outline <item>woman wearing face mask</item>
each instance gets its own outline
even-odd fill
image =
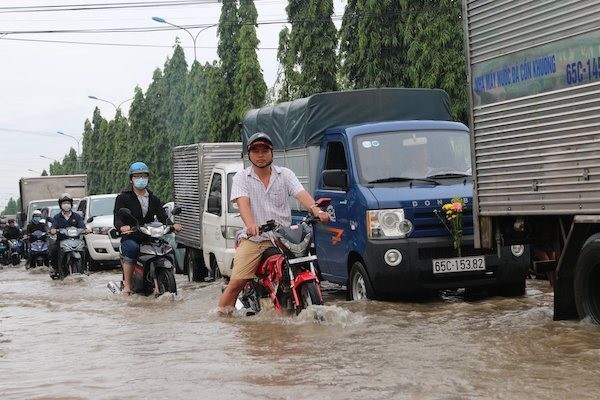
[[[63,193],[58,199],[58,203],[61,209],[61,212],[54,216],[50,232],[53,235],[57,234],[57,229],[72,227],[72,226],[85,229],[85,225],[82,217],[77,213],[72,211],[73,203],[73,199],[71,195],[67,193]],[[57,236],[57,240],[50,247],[50,253],[51,263],[54,270],[53,273],[53,277],[58,275],[58,255],[60,247],[60,242],[66,238],[66,236],[59,233]]]
[[[154,221],[155,216],[162,223],[167,223],[167,216],[160,199],[147,189],[150,173],[148,167],[144,162],[134,162],[129,169],[129,178],[130,184],[116,197],[114,211],[114,227],[121,232],[121,255],[123,271],[123,281],[124,287],[122,292],[127,295],[131,293],[131,285],[133,270],[139,251],[142,234],[138,232],[131,232],[131,227]],[[126,208],[131,211],[132,217],[121,216],[118,211],[122,208]],[[174,224],[173,228],[177,231],[181,230],[181,224]]]

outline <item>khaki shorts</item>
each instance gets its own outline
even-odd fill
[[[233,263],[232,273],[230,279],[242,279],[244,280],[253,279],[258,268],[261,257],[265,250],[274,246],[270,241],[255,242],[247,239],[241,239],[241,240],[237,248]]]

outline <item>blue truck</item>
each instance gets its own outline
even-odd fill
[[[471,154],[469,128],[451,119],[449,97],[443,90],[433,89],[379,88],[315,94],[309,97],[248,111],[243,120],[243,143],[255,132],[265,132],[273,138],[275,163],[292,169],[306,188],[316,199],[325,197],[333,199],[327,210],[331,216],[331,223],[316,227],[315,243],[321,277],[325,280],[347,286],[348,299],[353,300],[374,299],[391,295],[415,294],[446,289],[484,290],[503,295],[522,295],[525,291],[525,280],[529,264],[529,248],[519,244],[501,245],[495,250],[474,248],[473,241]],[[455,243],[457,229],[452,230],[443,207],[453,200],[461,206],[460,242]],[[300,210],[300,205],[291,199],[293,210]]]

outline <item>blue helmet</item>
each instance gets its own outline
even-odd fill
[[[129,171],[129,175],[130,179],[133,174],[145,173],[150,174],[149,168],[148,167],[145,163],[141,162],[135,162],[130,166]]]

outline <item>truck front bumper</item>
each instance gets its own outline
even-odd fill
[[[86,244],[90,258],[96,262],[105,263],[118,263],[120,259],[119,248],[120,245],[119,240],[114,240],[109,237],[111,236],[100,234],[87,234],[85,236]]]
[[[525,278],[529,267],[530,259],[528,248],[518,257],[512,254],[509,246],[502,246],[500,258],[494,250],[473,248],[473,237],[464,237],[461,252],[462,257],[477,256],[484,256],[486,269],[479,271],[455,272],[440,274],[433,274],[433,260],[441,258],[452,258],[457,256],[456,251],[450,246],[448,238],[423,238],[404,240],[372,240],[367,243],[365,254],[366,269],[374,288],[378,293],[385,294],[414,293],[431,290],[494,286],[518,281]],[[397,249],[402,255],[402,260],[399,265],[392,267],[385,262],[384,255],[389,249]]]

